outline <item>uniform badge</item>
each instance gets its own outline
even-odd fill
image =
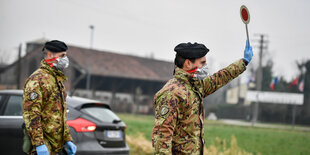
[[[162,110],[160,112],[161,116],[162,116],[166,115],[169,111],[168,107],[164,106],[160,109]]]
[[[37,98],[38,96],[39,95],[35,92],[31,92],[30,95],[30,99],[33,100]]]

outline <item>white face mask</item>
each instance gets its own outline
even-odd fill
[[[205,78],[209,76],[209,73],[207,64],[206,64],[200,68],[197,69],[197,73],[193,75],[195,76],[193,77],[195,77],[199,80],[203,80]]]
[[[56,59],[57,63],[53,63],[53,67],[54,65],[57,69],[62,71],[66,68],[68,68],[69,64],[69,60],[67,56],[63,56],[65,57],[58,58]]]

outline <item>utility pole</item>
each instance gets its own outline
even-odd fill
[[[238,95],[237,104],[241,104],[241,78],[240,77],[236,80],[238,80]]]
[[[17,85],[17,89],[21,89],[20,81],[21,77],[21,58],[22,44],[19,45],[18,54],[17,69],[16,79]]]
[[[308,60],[305,64],[306,69],[304,83],[304,88],[303,92],[304,96],[304,103],[302,107],[302,111],[301,113],[303,117],[303,122],[307,123],[310,118],[310,60]]]
[[[87,76],[86,86],[86,90],[89,91],[90,91],[91,79],[91,75],[92,59],[92,53],[93,39],[94,31],[94,27],[95,26],[91,25],[88,27],[91,29],[90,42],[89,54],[88,63],[88,69],[87,67],[88,71]],[[90,97],[92,96],[87,96]]]
[[[261,34],[258,36],[260,36],[259,45],[260,43],[259,48],[259,64],[257,73],[256,88],[256,89],[258,92],[262,90],[262,80],[263,76],[262,63],[262,59],[264,47],[264,43],[266,43],[266,41],[264,41],[264,39],[265,35]],[[259,102],[258,97],[257,95],[257,101],[254,103],[253,110],[252,125],[253,127],[258,119],[259,111]]]

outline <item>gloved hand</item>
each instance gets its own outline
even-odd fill
[[[65,144],[65,149],[66,149],[68,154],[70,155],[74,155],[76,152],[77,147],[76,146],[73,142],[69,141],[68,140]]]
[[[202,65],[202,68],[197,69],[197,73],[196,73],[192,76],[195,77],[199,80],[203,80],[205,78],[209,75],[208,68],[207,64],[206,63],[203,67]]]
[[[249,42],[250,41],[246,40],[246,46],[244,52],[244,58],[243,59],[247,61],[249,63],[251,60],[253,56],[253,53],[252,48],[249,44]]]
[[[42,145],[40,145],[36,147],[36,149],[37,155],[49,155],[48,149],[46,145],[44,144]]]

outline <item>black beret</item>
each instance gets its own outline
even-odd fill
[[[55,53],[67,51],[68,47],[67,46],[64,42],[56,40],[51,40],[53,41],[46,42],[44,46],[43,50],[46,49],[50,51]]]
[[[206,55],[209,51],[209,50],[205,45],[197,43],[196,42],[193,44],[189,42],[187,43],[181,43],[177,45],[174,49],[174,50],[177,54],[178,55],[186,59],[193,59],[200,58]]]

